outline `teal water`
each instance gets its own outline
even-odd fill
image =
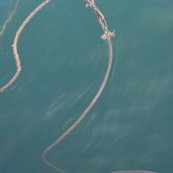
[[[101,97],[88,115],[76,129],[48,155],[47,159],[56,165],[70,173],[106,173],[121,170],[148,170],[160,173],[171,173],[173,169],[173,94],[172,90],[173,86],[173,48],[173,0],[167,0],[115,0],[95,0],[97,5],[104,14],[110,30],[116,30],[116,38],[112,39],[114,55],[113,66],[108,83]],[[90,9],[85,9],[85,1],[78,0],[72,1],[68,0],[58,1],[52,0],[52,2],[36,15],[26,27],[19,40],[18,49],[22,66],[22,73],[14,84],[6,91],[0,95],[0,173],[51,173],[56,172],[45,165],[41,159],[41,155],[45,148],[57,138],[77,119],[93,98],[101,83],[107,66],[108,54],[108,48],[106,43],[100,39],[102,31],[94,14]],[[0,39],[0,84],[1,88],[12,76],[16,69],[11,47],[16,31],[28,14],[43,1],[20,0],[14,15]],[[0,30],[15,4],[16,0],[0,0]]]

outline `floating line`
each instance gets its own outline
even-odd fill
[[[1,88],[0,89],[0,93],[4,91],[9,87],[12,85],[19,75],[21,71],[21,65],[19,55],[17,50],[17,46],[19,38],[23,30],[28,23],[32,18],[37,13],[47,4],[52,0],[46,0],[42,3],[32,12],[30,14],[24,21],[17,31],[14,39],[13,45],[12,45],[14,57],[16,62],[17,70],[13,77],[11,79],[6,85]]]

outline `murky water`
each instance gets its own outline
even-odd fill
[[[141,1],[137,0],[111,0],[107,1],[101,0],[94,0],[104,14],[110,30],[116,30],[116,38],[112,39],[114,55],[113,66],[110,79],[100,99],[82,123],[61,143],[48,155],[48,160],[71,173],[107,173],[112,171],[121,170],[139,169],[155,171],[159,173],[171,173],[173,169],[172,163],[173,157],[173,129],[172,125],[173,117],[173,83],[172,79],[173,73],[172,67],[173,63],[173,2],[169,0],[160,1],[150,0]],[[21,60],[22,68],[21,74],[15,83],[5,92],[0,95],[0,172],[7,173],[51,173],[55,172],[47,167],[41,159],[41,154],[45,148],[64,132],[80,115],[90,102],[101,84],[107,66],[108,54],[108,48],[106,43],[100,39],[102,32],[94,14],[90,9],[86,9],[84,1],[77,0],[73,2],[69,0],[59,1],[54,0],[37,14],[27,26],[19,39],[18,49]],[[0,86],[4,85],[13,75],[16,69],[11,47],[16,31],[28,14],[43,1],[20,0],[17,9],[0,38]],[[0,30],[11,12],[13,11],[16,1],[12,0],[7,1],[0,0]]]

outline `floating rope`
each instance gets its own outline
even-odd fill
[[[32,11],[28,17],[27,17],[19,28],[17,32],[16,33],[13,44],[12,46],[13,50],[14,57],[16,62],[17,70],[15,74],[12,78],[6,85],[1,88],[0,89],[0,93],[4,91],[9,87],[12,85],[19,75],[21,71],[21,65],[19,55],[17,50],[17,46],[19,38],[23,30],[27,24],[35,14],[39,12],[43,7],[51,1],[52,0],[46,0],[38,6],[33,12]]]
[[[89,105],[84,111],[81,115],[71,127],[67,130],[56,140],[49,146],[46,149],[42,154],[43,161],[49,166],[57,171],[61,173],[65,173],[65,171],[61,169],[58,168],[46,160],[46,157],[48,153],[60,143],[63,139],[69,135],[80,122],[85,118],[88,113],[92,108],[100,96],[107,82],[110,72],[112,63],[112,59],[113,55],[112,48],[111,38],[115,36],[115,32],[110,32],[108,29],[106,21],[103,14],[101,12],[97,7],[95,4],[94,0],[86,0],[87,4],[86,3],[86,7],[91,7],[95,13],[100,24],[102,29],[103,29],[104,33],[101,37],[103,40],[107,40],[108,45],[109,49],[109,58],[108,63],[107,70],[104,77],[103,81],[98,91],[93,99]],[[146,171],[142,171],[138,170],[140,171],[123,171],[111,172],[114,173],[153,173],[155,172]]]
[[[77,125],[81,122],[91,109],[94,105],[100,96],[106,84],[110,73],[112,62],[112,50],[111,37],[115,36],[113,35],[115,34],[108,31],[107,25],[102,13],[99,10],[96,6],[95,7],[94,1],[91,1],[87,0],[88,3],[86,7],[89,6],[94,10],[98,18],[100,25],[101,25],[105,35],[104,37],[105,39],[106,37],[109,48],[109,59],[106,73],[102,83],[98,91],[93,99],[89,105],[84,111],[81,115],[71,127],[67,130],[56,140],[49,146],[46,149],[42,154],[42,157],[45,163],[52,168],[62,173],[64,173],[64,171],[63,170],[56,167],[47,161],[46,158],[47,154],[57,145],[68,135],[72,132]],[[100,16],[101,14],[101,18]]]

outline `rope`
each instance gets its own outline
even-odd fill
[[[109,58],[107,70],[105,76],[101,85],[98,91],[93,99],[89,105],[84,111],[81,115],[71,127],[67,130],[56,140],[49,146],[46,149],[42,154],[42,157],[45,163],[52,168],[62,173],[64,173],[64,171],[56,167],[47,161],[46,158],[47,154],[57,145],[66,137],[70,134],[79,123],[85,118],[88,113],[92,108],[100,96],[106,84],[110,73],[112,62],[112,46],[110,37],[107,37],[107,41],[109,48]]]
[[[131,170],[127,171],[121,171],[111,172],[114,173],[157,173],[155,172],[148,171],[138,170]]]
[[[81,115],[71,127],[67,130],[55,141],[49,146],[46,149],[42,154],[42,157],[44,161],[46,164],[54,169],[59,171],[61,169],[57,168],[56,168],[46,160],[46,155],[57,145],[68,135],[73,131],[71,130],[75,130],[74,129],[85,117],[94,105],[100,96],[105,86],[109,76],[111,68],[112,62],[112,47],[111,40],[108,38],[107,40],[109,48],[109,60],[107,70],[103,81],[97,93],[89,105],[84,111]]]
[[[13,77],[11,79],[6,85],[1,88],[0,89],[0,93],[4,91],[9,87],[12,85],[19,75],[21,71],[21,65],[19,55],[17,50],[17,46],[19,38],[23,30],[28,23],[32,18],[37,13],[47,4],[52,0],[46,0],[42,3],[32,12],[30,14],[24,21],[17,31],[14,39],[13,45],[12,45],[14,57],[16,62],[17,70]]]
[[[113,54],[112,47],[111,38],[115,36],[115,34],[114,32],[110,32],[108,29],[106,21],[104,18],[104,16],[101,12],[96,6],[94,2],[94,0],[86,0],[88,4],[86,4],[86,7],[90,6],[93,9],[104,32],[104,33],[101,38],[105,40],[106,39],[108,44],[109,52],[109,56],[107,70],[104,77],[103,81],[98,91],[93,99],[89,105],[84,111],[81,115],[72,126],[68,129],[56,140],[49,146],[48,146],[42,154],[42,158],[43,160],[48,166],[61,173],[65,173],[65,171],[61,169],[58,168],[46,160],[46,157],[49,152],[54,148],[65,138],[72,132],[86,116],[88,113],[92,108],[100,96],[107,82],[110,72],[112,64],[112,60]],[[155,172],[143,171],[120,171],[116,172],[111,172],[114,173],[153,173]]]

